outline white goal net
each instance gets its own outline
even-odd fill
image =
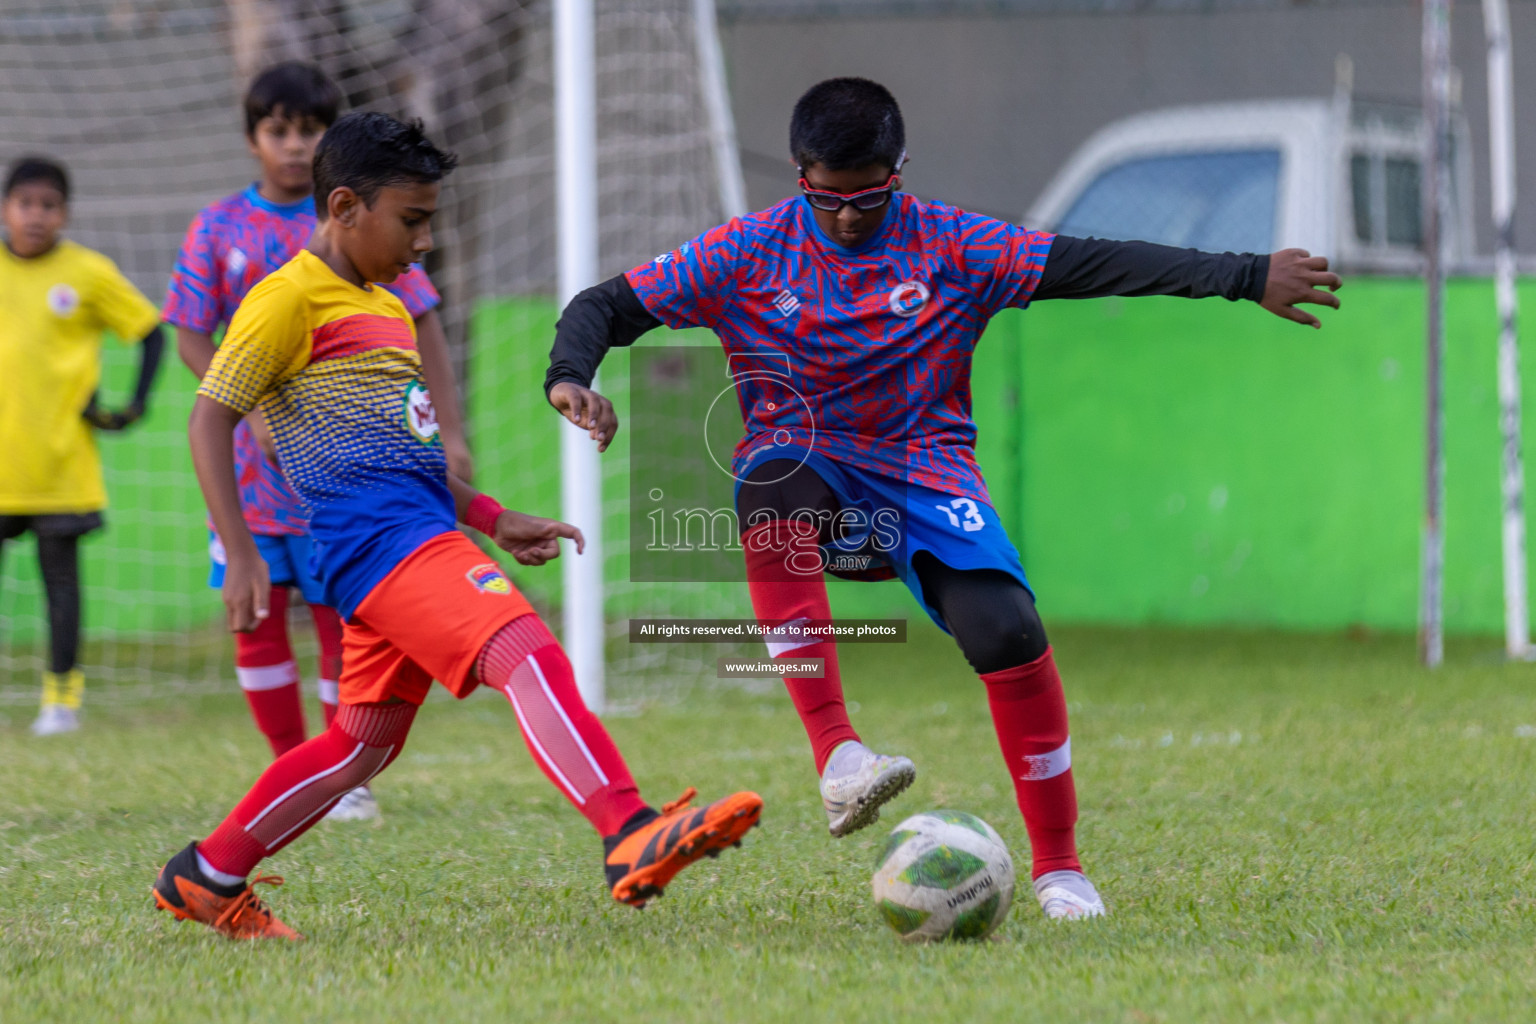
[[[555,318],[556,260],[550,10],[548,0],[8,0],[0,10],[0,162],[35,153],[60,159],[74,177],[68,236],[111,257],[150,298],[160,303],[185,226],[201,206],[243,188],[256,174],[243,135],[240,99],[250,76],[277,59],[312,59],[337,79],[352,105],[423,117],[433,138],[460,153],[461,165],[447,184],[437,250],[428,262],[462,378],[479,485],[512,507],[559,515],[557,418],[541,396]],[[232,651],[218,595],[207,587],[207,535],[184,434],[195,381],[168,351],[147,421],[126,434],[100,438],[110,497],[108,527],[84,545],[85,667],[92,704],[233,686]],[[602,277],[626,269],[723,219],[692,0],[596,0],[596,65]],[[613,623],[609,686],[622,706],[626,678],[646,676],[647,662],[618,640],[627,614],[748,614],[744,587],[628,583],[628,451],[623,434],[604,459],[605,574]],[[0,573],[0,704],[33,702],[48,648],[43,600],[31,539],[6,545]],[[512,576],[546,612],[561,601],[559,568],[513,568]],[[103,393],[119,402],[131,385],[137,357],[108,345]],[[624,407],[628,353],[617,353],[604,367],[605,386]],[[307,676],[314,665],[306,614],[291,619]],[[649,664],[687,672],[674,652]]]

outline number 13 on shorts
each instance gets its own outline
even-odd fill
[[[940,504],[934,506],[948,517],[951,526],[970,532],[982,530],[986,524],[979,510],[977,502],[972,499],[963,497],[951,500],[948,506]]]

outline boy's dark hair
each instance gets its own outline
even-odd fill
[[[327,128],[335,122],[343,102],[343,96],[338,86],[318,66],[298,61],[288,61],[270,67],[258,74],[249,87],[244,100],[244,113],[247,136],[254,136],[257,124],[264,118],[280,114],[287,118],[312,118]]]
[[[879,164],[897,169],[905,150],[904,122],[895,98],[884,86],[864,78],[842,77],[822,81],[808,90],[795,105],[790,126],[790,149],[796,164],[803,168],[817,163],[829,170],[843,170]]]
[[[383,113],[356,111],[343,116],[327,131],[317,147],[314,160],[316,216],[323,221],[328,215],[328,197],[337,187],[350,187],[370,207],[381,189],[389,186],[438,182],[458,165],[456,155],[440,150],[427,139],[420,119],[403,122]]]
[[[58,190],[65,202],[68,202],[70,187],[68,173],[59,162],[40,156],[25,156],[14,162],[5,179],[3,195],[8,196],[19,186],[35,182],[41,182],[51,185]]]

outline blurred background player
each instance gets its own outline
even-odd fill
[[[994,724],[1031,844],[1035,894],[1053,919],[1104,914],[1103,902],[1081,869],[1075,841],[1077,810],[1064,691],[1019,558],[991,503],[975,457],[969,379],[973,348],[994,313],[1041,299],[1153,294],[1252,300],[1283,317],[1318,327],[1297,301],[1338,307],[1337,297],[1315,289],[1340,285],[1324,259],[1293,249],[1266,256],[1205,253],[1138,242],[1110,242],[1037,232],[899,193],[906,146],[901,111],[886,88],[864,79],[838,78],[815,85],[795,104],[789,142],[803,195],[709,231],[677,250],[577,295],[562,314],[545,383],[549,402],[606,448],[618,425],[610,402],[587,388],[605,352],[658,326],[711,328],[741,365],[786,365],[790,376],[749,375],[736,388],[747,432],[735,455],[736,501],[753,610],[765,624],[814,623],[831,618],[824,576],[840,555],[869,556],[851,579],[901,578],[938,626],[951,634],[986,687]],[[869,825],[916,774],[911,760],[870,752],[848,721],[833,642],[789,629],[769,641],[771,655],[825,659],[825,677],[784,680],[812,744],[830,831],[837,837]],[[894,515],[895,531],[875,528],[882,509]]]
[[[256,75],[243,101],[246,140],[259,165],[260,178],[245,189],[200,211],[189,227],[170,282],[163,318],[175,326],[178,352],[191,371],[201,379],[215,355],[214,334],[229,322],[248,290],[299,252],[316,227],[312,160],[318,142],[336,118],[344,99],[338,87],[317,66],[285,61]],[[236,635],[236,674],[256,722],[277,757],[306,740],[306,729],[297,667],[286,626],[289,588],[298,588],[309,606],[321,648],[317,688],[327,726],[336,712],[341,653],[341,624],[334,609],[326,606],[309,566],[311,544],[303,506],[278,467],[260,412],[253,412],[235,434],[236,466],[245,521],[269,567],[273,586],[270,616],[253,632]],[[422,269],[414,265],[389,286],[415,319],[424,369],[437,404],[449,466],[465,480],[473,476],[438,307],[440,298]],[[361,787],[330,812],[333,821],[375,818],[379,809],[371,792]],[[225,575],[223,545],[211,530],[212,587],[221,587]]]
[[[0,256],[0,417],[0,547],[29,530],[35,535],[46,597],[50,637],[49,668],[43,674],[41,710],[31,729],[38,736],[77,730],[85,679],[77,664],[81,629],[81,597],[78,546],[81,537],[102,526],[107,499],[93,429],[121,431],[143,417],[164,344],[155,307],[125,278],[109,258],[60,237],[67,221],[70,186],[65,168],[46,158],[19,159],[6,176],[3,199],[4,252]],[[133,398],[122,411],[110,411],[97,404],[102,334],[109,330],[125,343],[140,343],[141,363]]]
[[[523,596],[455,525],[462,520],[530,566],[558,557],[560,536],[583,542],[579,531],[566,524],[508,511],[448,471],[409,315],[396,296],[369,283],[392,281],[430,250],[441,181],[457,160],[433,146],[420,129],[379,113],[353,113],[337,122],[318,147],[314,172],[325,215],[306,249],[253,289],[239,309],[200,387],[188,431],[199,481],[229,556],[223,595],[231,630],[251,631],[271,612],[269,571],[242,517],[232,452],[233,431],[255,407],[264,410],[286,472],[308,507],[325,596],[344,618],[346,657],[340,685],[341,708],[324,733],[278,757],[212,835],[183,849],[161,870],[154,887],[156,906],[236,938],[298,938],[253,896],[247,877],[259,862],[292,842],[347,793],[385,769],[398,755],[434,678],[461,699],[484,682],[507,695],[535,762],[604,838],[604,875],[614,899],[641,907],[687,865],[738,843],[760,814],[761,798],[745,792],[691,809],[692,789],[658,813],[644,803],[618,749],[581,699],[566,654]]]

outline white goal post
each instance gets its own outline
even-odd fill
[[[730,183],[723,154],[735,155],[712,7],[695,0],[581,0],[586,10],[586,156],[588,228],[568,230],[558,210],[554,21],[570,13],[569,0],[185,0],[5,0],[0,18],[0,164],[34,152],[62,160],[74,179],[68,236],[109,256],[158,304],[189,222],[200,207],[247,187],[256,173],[243,136],[241,98],[253,73],[281,59],[316,62],[340,83],[348,104],[423,119],[433,139],[460,154],[460,166],[446,181],[428,270],[444,297],[442,313],[461,374],[477,484],[510,506],[549,516],[562,515],[560,418],[541,399],[554,316],[570,291],[638,264],[740,211],[739,168]],[[178,693],[234,691],[232,653],[217,592],[209,590],[206,518],[187,454],[185,423],[195,383],[174,358],[165,360],[146,422],[101,444],[110,501],[108,526],[83,547],[84,667],[93,707]],[[686,615],[706,607],[704,591],[686,584],[630,583],[622,525],[628,517],[627,458],[622,442],[599,460],[581,435],[589,471],[569,475],[587,494],[572,501],[591,517],[571,513],[595,547],[563,561],[586,575],[564,580],[561,568],[526,569],[507,561],[506,571],[536,604],[590,623],[588,635],[565,629],[582,682],[603,685],[603,622],[634,611]],[[48,635],[35,556],[29,540],[7,545],[0,571],[0,706],[35,703]],[[616,652],[596,705],[639,700],[652,684],[672,685],[682,652],[654,645]],[[132,354],[109,345],[103,396],[115,400],[132,383]],[[315,664],[307,617],[300,609],[291,619],[302,672],[310,679]],[[629,358],[617,351],[604,382],[616,402],[624,399]],[[585,254],[559,255],[580,235]]]

